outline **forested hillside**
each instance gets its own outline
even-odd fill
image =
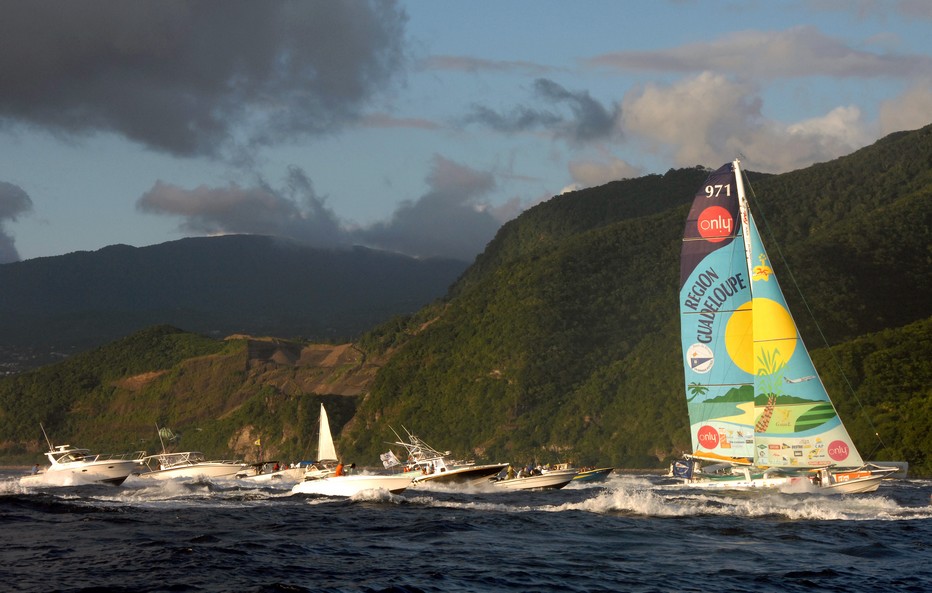
[[[155,437],[151,422],[169,425],[204,450],[253,455],[251,436],[275,445],[271,453],[289,459],[306,456],[315,438],[318,402],[326,401],[342,455],[359,463],[373,466],[402,425],[441,449],[492,460],[594,463],[636,468],[661,467],[690,448],[679,343],[678,296],[679,252],[688,203],[708,172],[698,166],[557,196],[508,223],[442,300],[378,326],[336,353],[314,358],[307,343],[276,347],[273,354],[257,356],[253,340],[218,341],[162,329],[122,346],[125,362],[106,348],[58,365],[0,380],[0,456],[37,450],[37,421],[53,426],[59,440],[81,436],[91,446]],[[914,475],[932,475],[932,433],[928,411],[932,406],[932,240],[932,127],[894,135],[849,156],[784,175],[750,175],[751,201],[776,273],[833,400],[863,455],[879,460],[908,460]]]
[[[678,333],[677,275],[680,244],[687,203],[706,176],[705,170],[690,168],[552,198],[505,226],[444,302],[420,311],[404,330],[412,336],[380,373],[344,438],[362,454],[374,454],[382,439],[379,424],[401,422],[444,447],[497,458],[573,459],[578,462],[641,466],[658,463],[689,448]],[[848,157],[779,176],[751,176],[752,203],[769,244],[772,261],[807,344],[815,350],[832,343],[848,353],[845,341],[885,329],[894,329],[888,349],[905,348],[921,353],[917,363],[890,356],[887,375],[916,374],[932,380],[928,339],[921,339],[931,312],[930,231],[932,224],[932,126],[918,131],[893,135]],[[876,452],[876,459],[900,459],[907,455],[902,419],[928,407],[931,388],[912,381],[905,393],[897,381],[878,384],[872,375],[848,377],[857,391],[870,381],[874,412],[890,407],[875,422],[888,447]],[[874,431],[862,422],[851,427],[855,440],[865,452],[874,451]],[[844,417],[855,410],[842,380],[830,386]],[[916,446],[913,466],[923,463],[925,449]]]
[[[317,249],[294,241],[264,236],[232,235],[186,239],[140,248],[117,244],[94,252],[79,252],[0,265],[0,369],[20,370],[61,358],[62,354],[93,348],[152,325],[167,324],[218,337],[237,332],[326,341],[352,339],[393,316],[411,313],[444,294],[469,264],[447,259],[417,259],[399,254],[367,249]]]

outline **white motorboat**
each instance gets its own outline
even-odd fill
[[[328,477],[306,480],[295,485],[292,489],[292,493],[313,494],[328,496],[350,497],[366,490],[385,490],[391,493],[396,494],[404,491],[411,485],[414,475],[409,473],[401,473],[388,475],[368,474],[338,475],[332,475]]]
[[[404,473],[387,475],[371,474],[345,474],[343,462],[332,465],[338,458],[334,446],[325,407],[321,404],[320,420],[319,455],[321,460],[307,469],[304,480],[292,487],[292,493],[312,494],[345,497],[352,496],[366,490],[385,490],[392,493],[400,493],[410,485],[414,477],[413,473]]]
[[[280,464],[276,461],[268,461],[249,464],[247,468],[237,473],[235,477],[246,481],[263,483],[267,482],[294,483],[302,480],[306,471],[304,467],[291,467],[286,464]]]
[[[492,484],[496,487],[508,490],[527,490],[550,489],[560,489],[569,484],[578,473],[578,469],[572,468],[573,469],[556,470],[538,474],[510,477],[506,477],[502,479],[493,479]]]
[[[48,467],[33,474],[20,478],[20,484],[26,486],[67,486],[99,483],[119,485],[137,468],[137,461],[130,455],[111,455],[91,454],[88,449],[76,448],[66,445],[54,447],[50,445],[50,450],[45,454],[50,463]]]
[[[137,470],[141,478],[162,480],[167,479],[192,478],[232,478],[250,466],[240,461],[222,460],[208,461],[202,452],[188,451],[190,452],[164,453],[147,456],[139,460],[139,466]]]
[[[394,443],[405,448],[408,455],[408,461],[404,466],[404,471],[414,473],[413,484],[434,483],[449,485],[473,485],[485,483],[489,478],[498,474],[507,467],[509,463],[485,464],[476,465],[474,461],[456,461],[449,457],[451,452],[441,452],[432,447],[415,435],[406,430],[408,438],[407,442],[400,439]],[[394,454],[386,454],[390,459],[394,459]]]

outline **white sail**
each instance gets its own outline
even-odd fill
[[[318,449],[318,461],[338,461],[326,411],[322,403],[320,409],[320,419]]]

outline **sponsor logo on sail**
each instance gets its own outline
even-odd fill
[[[691,370],[697,373],[703,374],[710,371],[714,363],[714,354],[712,350],[704,344],[699,343],[695,343],[688,348],[687,362]]]
[[[734,220],[728,210],[720,206],[710,206],[700,213],[697,223],[698,232],[702,237],[711,242],[720,242],[732,236],[734,227]]]
[[[841,440],[837,440],[830,443],[827,450],[829,457],[835,461],[842,461],[848,458],[849,454],[849,449],[848,444]]]
[[[719,435],[718,430],[709,425],[705,425],[700,428],[697,433],[697,440],[700,446],[709,449],[714,449],[718,447],[719,441]]]

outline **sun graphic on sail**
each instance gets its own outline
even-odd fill
[[[740,306],[733,312],[725,327],[725,345],[732,362],[746,372],[757,376],[759,369],[759,358],[763,352],[773,357],[776,351],[784,364],[791,359],[798,341],[796,329],[791,315],[779,302],[765,298],[754,298]]]

